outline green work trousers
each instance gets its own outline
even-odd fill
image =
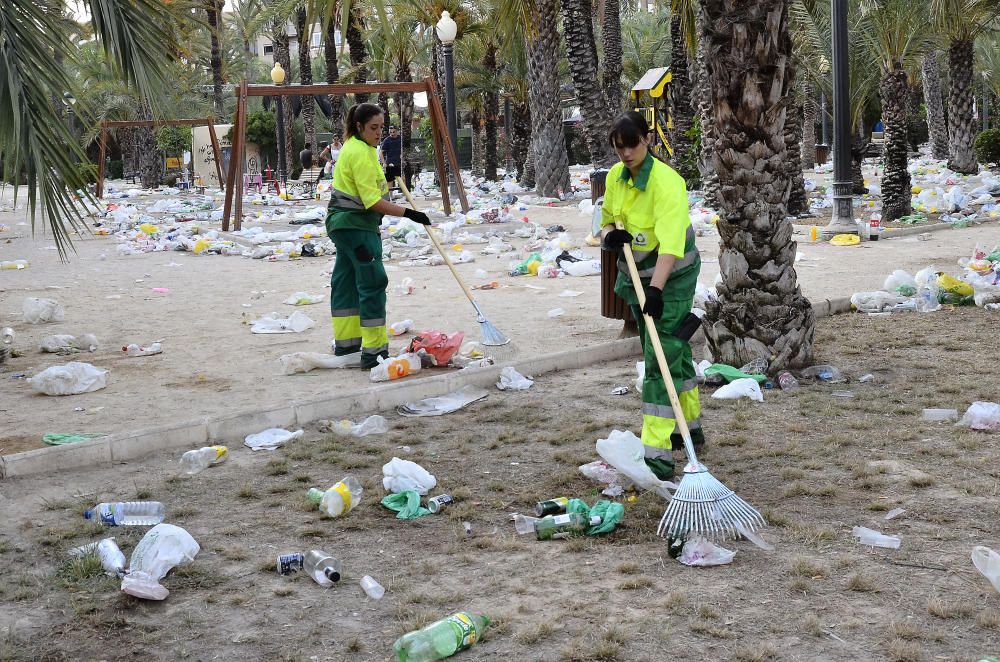
[[[337,250],[334,266],[331,276],[331,310],[336,356],[362,351],[362,365],[377,363],[377,356],[385,356],[388,350],[388,338],[386,326],[386,290],[388,278],[382,262],[382,245],[380,235],[376,232],[358,230],[340,229],[328,233]]]

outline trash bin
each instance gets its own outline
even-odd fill
[[[824,144],[817,144],[815,148],[815,163],[818,165],[824,165],[827,161],[829,153],[829,146]]]
[[[601,250],[601,315],[607,319],[631,320],[631,314],[628,306],[625,301],[615,294],[614,288],[618,273],[616,253]],[[592,200],[594,204],[605,193],[607,170],[598,170],[590,173]]]

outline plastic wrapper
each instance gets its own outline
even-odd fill
[[[733,381],[719,388],[712,394],[712,398],[721,399],[737,399],[743,397],[747,397],[755,401],[763,402],[763,395],[759,384],[756,380],[748,378],[741,378]]]
[[[882,291],[872,291],[870,292],[859,292],[852,295],[850,299],[851,305],[860,312],[865,313],[876,313],[893,309],[893,307],[905,301],[904,297]]]
[[[866,527],[855,526],[852,531],[852,535],[859,539],[859,544],[875,547],[894,549],[898,549],[901,544],[901,539],[896,536],[886,535]]]
[[[457,332],[449,335],[439,331],[423,331],[411,340],[407,348],[407,352],[414,353],[424,350],[434,359],[433,364],[439,366],[445,366],[460,349],[465,337],[464,332]]]
[[[263,316],[253,322],[251,329],[252,333],[259,334],[300,333],[315,326],[315,321],[299,311],[295,311],[287,318],[280,317],[278,313],[273,312]]]
[[[29,297],[24,300],[22,307],[22,313],[24,321],[31,324],[36,324],[52,322],[60,322],[64,320],[65,316],[65,311],[62,305],[53,300],[43,298]]]
[[[193,561],[200,550],[200,546],[188,532],[182,528],[171,524],[161,523],[149,530],[135,548],[130,559],[129,572],[122,581],[121,590],[136,597],[151,600],[163,600],[169,595],[169,591],[159,583],[173,567]]]
[[[972,552],[972,561],[977,570],[985,577],[998,592],[1000,592],[1000,555],[990,548],[983,546],[975,546]]]
[[[614,497],[620,496],[627,489],[633,485],[633,482],[604,460],[596,460],[595,461],[582,465],[578,468],[581,473],[588,478],[607,486],[602,491],[603,495]]]
[[[40,344],[40,350],[44,352],[66,354],[84,351],[95,352],[98,348],[98,342],[96,337],[92,334],[85,334],[81,336],[74,336],[66,334],[56,334],[44,337]]]
[[[978,402],[973,402],[956,425],[962,427],[967,427],[975,430],[992,431],[1000,431],[1000,404],[989,402],[976,401]]]
[[[596,443],[596,449],[599,455],[611,466],[635,484],[644,489],[649,490],[662,496],[667,499],[671,498],[670,490],[674,490],[678,487],[672,482],[659,480],[644,462],[645,451],[641,441],[633,432],[613,430],[606,439],[599,439]]]
[[[718,546],[698,535],[685,542],[678,560],[685,565],[703,567],[723,565],[731,563],[736,552]]]
[[[508,366],[501,370],[500,378],[496,385],[499,390],[513,390],[518,391],[523,390],[527,390],[535,383],[532,379],[520,374],[514,367]]]
[[[108,370],[98,368],[88,363],[78,362],[71,362],[64,365],[50,367],[27,380],[28,384],[37,392],[47,395],[54,396],[72,395],[95,391],[106,388],[108,380]]]
[[[291,354],[283,355],[279,359],[283,375],[291,375],[299,373],[306,373],[314,369],[330,369],[360,366],[361,353],[357,352],[341,356],[310,352],[297,352]]]
[[[316,304],[323,302],[325,298],[324,295],[318,294],[311,294],[304,292],[296,292],[289,296],[283,303],[290,305],[294,305],[298,306]]]
[[[373,415],[356,424],[349,420],[345,419],[338,421],[328,421],[320,426],[320,431],[329,431],[339,435],[347,435],[355,437],[362,437],[374,434],[382,434],[388,432],[388,425],[386,419],[380,415]]]
[[[395,457],[383,466],[383,485],[386,490],[395,493],[414,491],[421,495],[425,495],[437,485],[436,478],[417,463]]]
[[[305,433],[301,429],[293,432],[280,428],[270,428],[258,433],[248,435],[245,439],[244,445],[255,451],[260,450],[273,450],[290,441],[302,437]]]

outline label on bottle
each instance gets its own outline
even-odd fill
[[[115,526],[117,525],[115,520],[114,509],[111,504],[101,504],[98,511],[100,522],[104,525],[111,526]]]
[[[277,556],[277,570],[280,575],[288,575],[294,572],[301,571],[304,566],[304,555],[301,553],[294,553],[290,554]]]
[[[469,613],[460,612],[451,616],[445,621],[453,627],[455,632],[458,645],[456,652],[470,647],[478,641],[479,636],[475,622]]]
[[[339,482],[330,489],[340,495],[344,504],[343,512],[345,513],[351,509],[351,493],[348,487],[343,482]]]
[[[557,527],[564,525],[572,524],[572,519],[570,514],[564,514],[552,516],[552,523]]]
[[[556,498],[536,503],[536,514],[540,517],[551,514],[557,513],[563,511],[567,507],[569,499],[565,497]]]

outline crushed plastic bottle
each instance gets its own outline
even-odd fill
[[[357,478],[352,475],[347,475],[340,481],[325,491],[312,487],[307,494],[310,501],[318,505],[320,510],[326,513],[329,517],[334,518],[350,511],[359,504],[364,490]]]
[[[814,378],[823,381],[831,382],[842,379],[842,373],[832,365],[818,365],[806,368],[801,372],[801,376],[805,378]]]
[[[778,376],[778,382],[781,389],[792,391],[799,388],[799,383],[790,371],[782,371]]]
[[[87,520],[97,518],[100,523],[107,526],[152,526],[161,523],[165,517],[165,509],[163,503],[152,501],[100,503],[93,509],[85,511],[84,516]]]
[[[440,620],[421,629],[405,634],[394,643],[394,649],[397,655],[397,662],[433,662],[450,657],[456,653],[472,646],[479,641],[486,627],[491,623],[487,616],[474,614],[467,612],[459,612],[447,618]]]
[[[371,381],[376,382],[388,381],[398,379],[420,371],[421,367],[421,359],[419,355],[415,353],[407,353],[397,357],[382,361],[379,365],[370,369],[370,377]]]
[[[2,343],[5,345],[12,345],[15,335],[15,333],[13,329],[9,327],[4,327],[0,333],[0,337],[2,337]]]
[[[182,471],[186,474],[191,475],[197,474],[212,465],[222,463],[228,456],[229,451],[226,446],[216,445],[188,451],[183,454],[180,462]]]
[[[112,537],[96,542],[87,544],[70,550],[70,555],[74,557],[80,557],[94,552],[100,560],[103,568],[108,575],[120,577],[125,574],[126,558]]]
[[[368,575],[364,575],[360,581],[360,585],[368,597],[377,600],[381,599],[384,595],[385,591],[384,587],[378,583],[375,579]]]
[[[388,329],[390,335],[395,336],[399,336],[410,331],[413,327],[414,322],[410,319],[405,319],[401,321],[391,324]]]
[[[342,567],[340,560],[333,557],[320,550],[312,550],[305,555],[303,562],[303,568],[320,586],[329,587],[340,580]]]

